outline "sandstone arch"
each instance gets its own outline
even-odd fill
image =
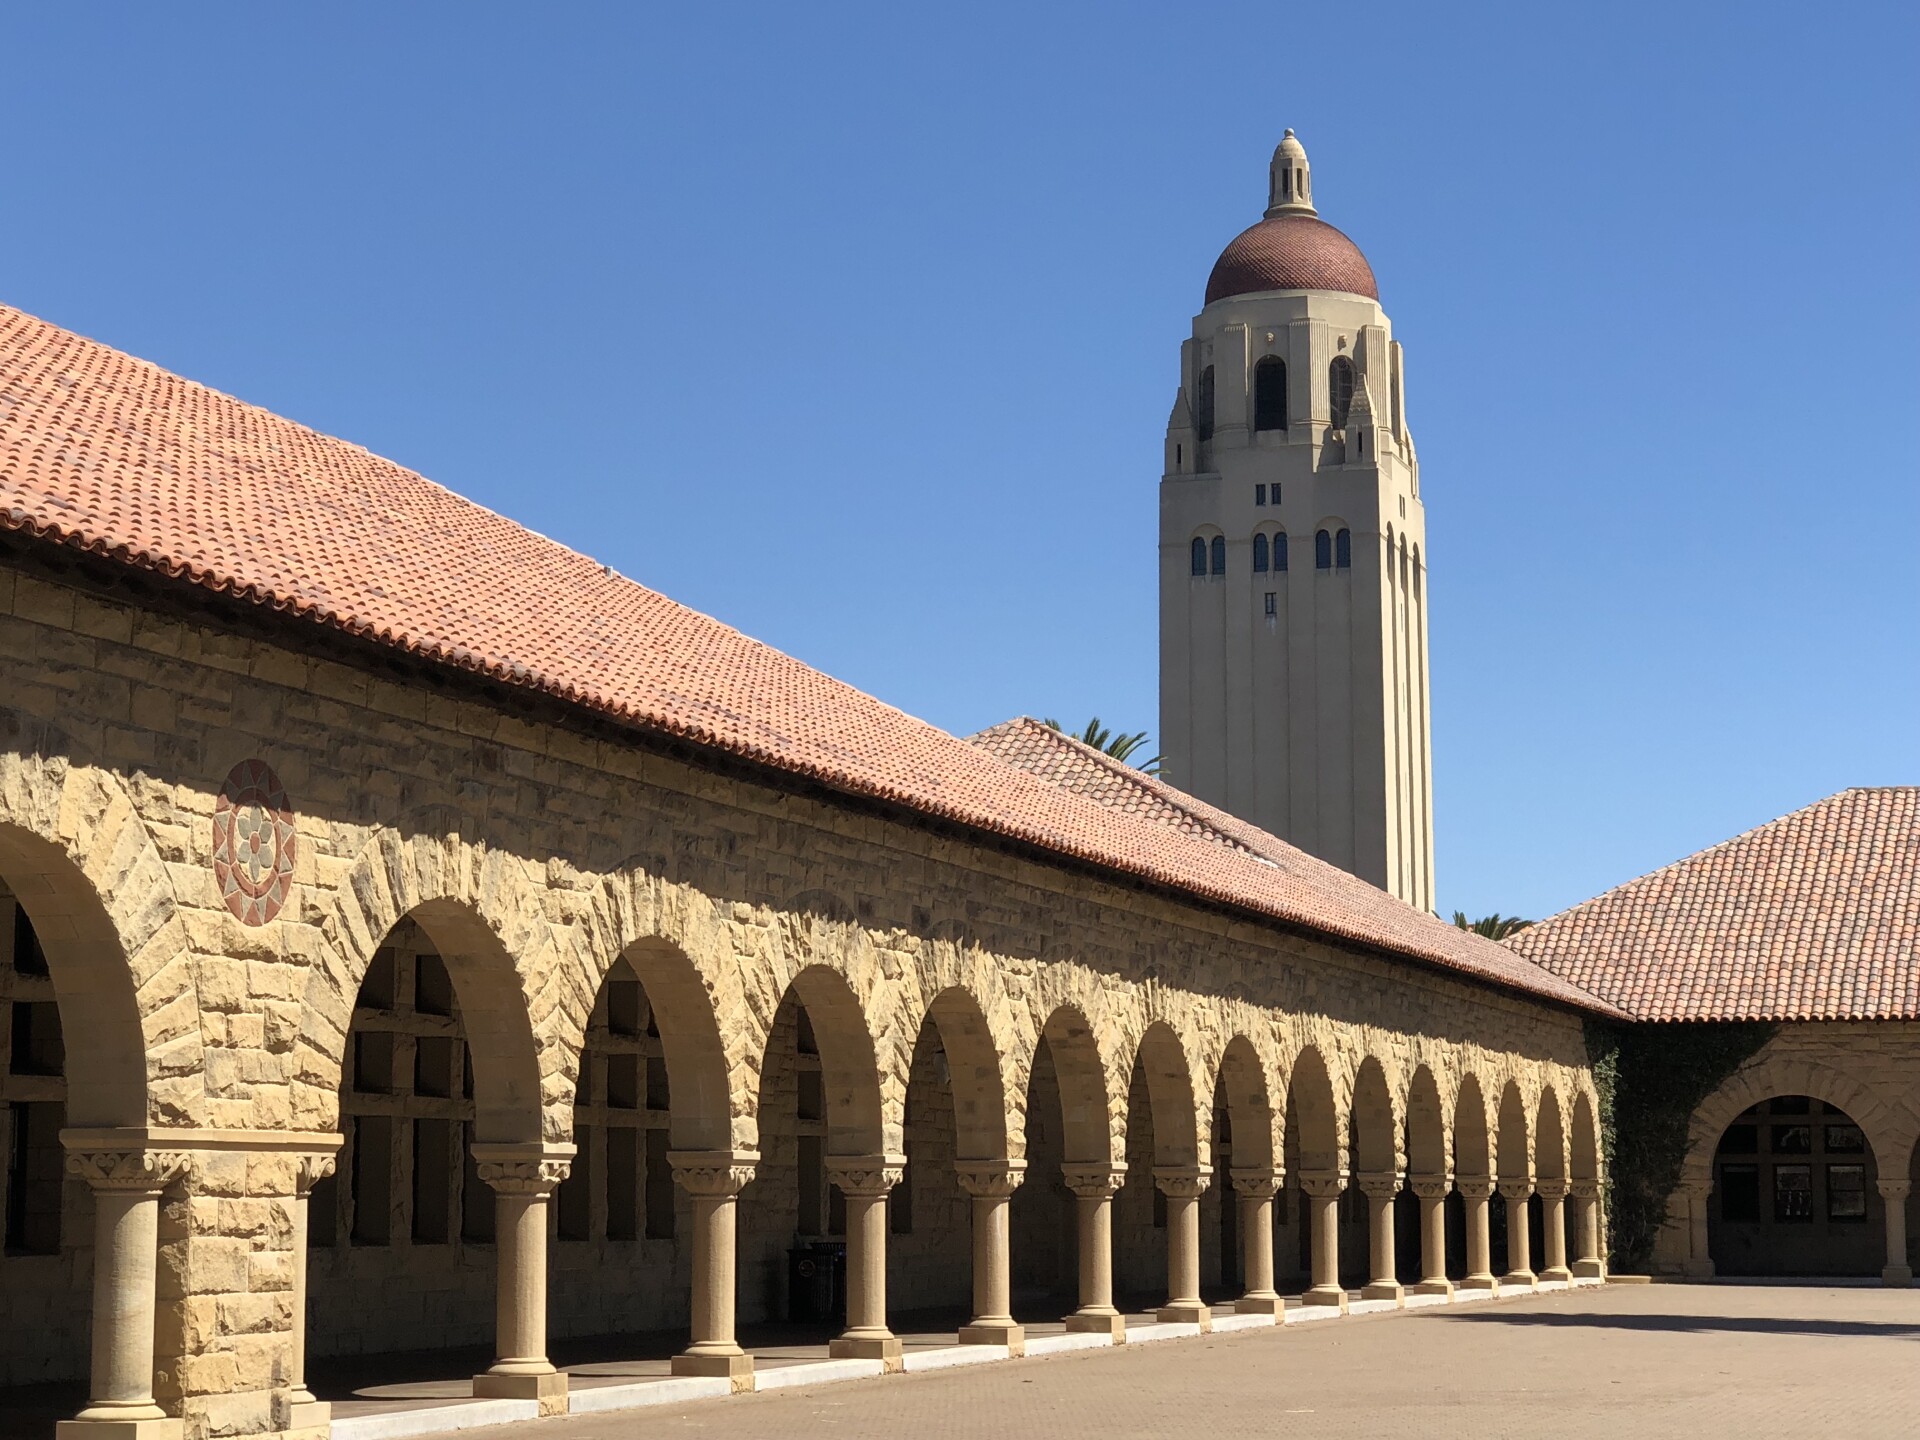
[[[1445,1113],[1437,1080],[1431,1068],[1423,1063],[1416,1068],[1408,1093],[1406,1109],[1406,1158],[1409,1175],[1417,1179],[1440,1180],[1449,1175],[1449,1139]]]
[[[1696,1109],[1689,1126],[1688,1152],[1682,1168],[1681,1190],[1696,1188],[1703,1192],[1711,1185],[1714,1152],[1722,1133],[1737,1116],[1759,1102],[1781,1095],[1806,1095],[1842,1109],[1865,1132],[1881,1175],[1904,1176],[1920,1125],[1912,1111],[1890,1097],[1882,1096],[1843,1071],[1815,1060],[1769,1054],[1764,1050],[1734,1074]]]
[[[947,987],[935,995],[927,1010],[927,1022],[934,1026],[947,1057],[953,1098],[957,1158],[963,1160],[1011,1159],[1009,1115],[1002,1064],[984,1008],[970,991],[957,985]]]
[[[1502,1090],[1498,1107],[1495,1133],[1497,1176],[1502,1183],[1531,1183],[1535,1174],[1530,1131],[1525,1103],[1517,1082],[1509,1080]]]
[[[1576,1183],[1597,1181],[1600,1177],[1602,1161],[1596,1112],[1592,1097],[1582,1090],[1576,1097],[1570,1135],[1570,1178]]]
[[[805,1009],[818,1045],[823,1078],[829,1155],[864,1156],[899,1153],[897,1125],[890,1134],[883,1112],[880,1068],[875,1045],[864,1012],[846,977],[824,965],[814,964],[801,969],[791,980],[788,993]]]
[[[1534,1153],[1535,1175],[1541,1183],[1562,1184],[1567,1178],[1567,1148],[1560,1101],[1557,1092],[1550,1084],[1542,1088],[1535,1130]]]
[[[1200,1164],[1200,1126],[1190,1065],[1178,1037],[1165,1021],[1156,1021],[1143,1032],[1136,1054],[1136,1064],[1144,1075],[1151,1110],[1155,1166],[1194,1166]]]
[[[1400,1131],[1393,1096],[1383,1065],[1377,1057],[1368,1054],[1356,1073],[1350,1110],[1351,1164],[1357,1174],[1379,1176],[1397,1174],[1402,1167],[1399,1146]]]
[[[1251,1040],[1243,1033],[1236,1033],[1224,1049],[1218,1070],[1220,1088],[1224,1090],[1232,1132],[1232,1159],[1235,1169],[1255,1170],[1272,1169],[1278,1164],[1279,1151],[1276,1143],[1277,1113],[1269,1087],[1265,1069]]]
[[[1108,1083],[1108,1068],[1086,1014],[1075,1005],[1061,1005],[1049,1015],[1041,1031],[1055,1067],[1061,1103],[1064,1157],[1069,1164],[1108,1163],[1125,1159],[1115,1142],[1115,1108]]]
[[[1326,1063],[1318,1047],[1308,1046],[1296,1057],[1288,1089],[1294,1147],[1301,1175],[1334,1175],[1344,1171],[1345,1145],[1333,1085]]]

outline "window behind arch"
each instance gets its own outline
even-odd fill
[[[1213,575],[1218,576],[1224,575],[1226,571],[1226,543],[1223,536],[1215,536],[1211,542],[1211,570]]]
[[[1255,431],[1282,430],[1287,428],[1286,366],[1283,360],[1276,356],[1267,356],[1258,363],[1255,370]]]
[[[1351,567],[1352,553],[1351,532],[1343,528],[1337,532],[1335,548],[1336,552],[1335,564],[1337,569],[1347,569]]]
[[[1204,577],[1207,573],[1207,550],[1206,541],[1201,537],[1195,537],[1191,543],[1191,574],[1196,577]]]
[[[1201,372],[1198,383],[1198,392],[1195,410],[1195,427],[1197,439],[1203,442],[1211,440],[1214,430],[1215,408],[1215,392],[1214,367],[1208,364]]]
[[[1288,568],[1288,539],[1285,531],[1279,531],[1273,536],[1271,544],[1271,567],[1274,572],[1286,572]]]
[[[1256,533],[1253,539],[1252,564],[1253,572],[1264,573],[1269,570],[1269,539],[1264,533]]]
[[[1345,356],[1336,356],[1329,366],[1329,388],[1331,423],[1335,428],[1343,428],[1347,423],[1355,385],[1355,373],[1351,360]]]
[[[1332,538],[1328,530],[1322,529],[1315,534],[1315,563],[1317,569],[1325,570],[1332,568]]]

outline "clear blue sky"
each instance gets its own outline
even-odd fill
[[[1156,725],[1155,490],[1179,347],[1216,252],[1263,208],[1266,158],[1286,125],[1308,144],[1322,213],[1367,250],[1408,359],[1408,403],[1429,508],[1439,891],[1442,907],[1543,914],[1849,784],[1920,783],[1920,514],[1915,355],[1920,22],[1912,5],[1303,6],[1211,6],[11,7],[0,21],[9,113],[0,207],[0,298],[376,450],[950,730],[963,733],[1020,712]]]

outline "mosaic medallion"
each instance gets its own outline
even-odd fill
[[[219,890],[229,910],[247,926],[262,926],[276,918],[292,890],[298,842],[290,806],[278,776],[264,761],[247,759],[229,773],[214,811],[213,866]]]

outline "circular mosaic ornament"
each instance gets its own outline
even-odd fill
[[[280,912],[292,890],[298,842],[290,806],[278,776],[264,761],[247,759],[229,773],[216,806],[213,824],[213,869],[225,905],[244,925],[261,926],[271,922]]]

